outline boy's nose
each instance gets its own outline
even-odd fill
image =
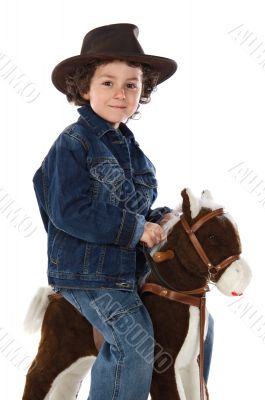
[[[118,89],[117,89],[115,93],[115,98],[121,99],[125,99],[125,90],[122,88]]]

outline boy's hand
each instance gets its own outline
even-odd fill
[[[164,214],[162,218],[159,222],[159,224],[162,228],[170,219],[177,217],[176,216],[174,213],[170,212],[165,214]]]
[[[152,247],[162,241],[166,238],[164,231],[160,225],[155,223],[150,222],[146,222],[144,226],[144,231],[142,236],[139,241],[146,243],[147,247]]]

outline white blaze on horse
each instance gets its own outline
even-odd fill
[[[250,268],[241,257],[241,245],[237,227],[230,216],[219,206],[215,204],[209,192],[205,190],[199,200],[186,188],[182,193],[182,210],[174,210],[175,218],[166,224],[167,239],[151,250],[151,256],[145,251],[147,259],[151,267],[151,273],[141,290],[141,297],[150,314],[153,323],[155,340],[155,358],[153,376],[150,393],[152,400],[201,400],[209,398],[206,386],[203,380],[203,343],[207,333],[208,323],[208,314],[205,310],[205,294],[208,289],[208,283],[212,281],[223,294],[230,296],[241,295],[250,282],[251,276]],[[25,323],[32,331],[42,324],[41,337],[38,352],[27,374],[23,400],[72,400],[76,399],[82,381],[92,365],[100,349],[101,344],[90,323],[69,303],[62,297],[52,294],[52,289],[41,289],[32,302]],[[124,334],[128,335],[133,327],[128,326]]]

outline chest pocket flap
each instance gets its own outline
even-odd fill
[[[152,171],[148,170],[145,170],[141,171],[135,171],[134,174],[133,179],[135,183],[135,184],[144,186],[147,188],[153,189],[157,188],[157,180],[154,175]]]

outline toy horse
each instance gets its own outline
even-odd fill
[[[202,377],[203,353],[203,341],[206,337],[208,322],[208,315],[205,311],[205,293],[208,289],[208,282],[213,282],[222,293],[229,296],[240,296],[249,283],[251,276],[250,270],[246,262],[240,257],[241,249],[240,239],[236,225],[225,211],[215,204],[209,192],[205,190],[200,199],[195,198],[189,190],[185,189],[181,192],[183,200],[181,213],[174,209],[175,218],[167,223],[164,228],[168,238],[151,250],[151,255],[145,250],[152,271],[141,289],[141,297],[150,314],[153,323],[155,342],[155,359],[152,382],[150,391],[152,400],[199,400],[208,399],[208,392]],[[47,296],[52,293],[52,289],[42,289],[33,300],[26,319],[29,326],[38,325],[42,322],[41,339],[38,352],[27,374],[23,400],[73,400],[77,397],[81,382],[91,367],[98,353],[100,345],[93,334],[93,327],[75,308],[62,297],[55,295]]]

